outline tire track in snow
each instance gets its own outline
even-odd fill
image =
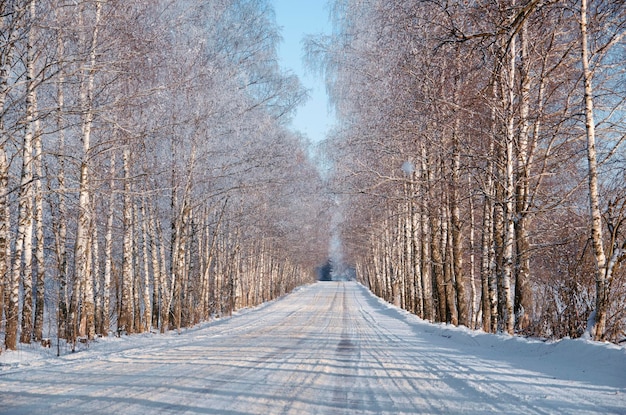
[[[361,354],[357,339],[355,338],[354,331],[356,324],[350,308],[348,302],[345,284],[341,284],[341,306],[334,308],[340,310],[339,324],[341,328],[341,333],[339,341],[335,348],[335,360],[340,366],[336,376],[336,382],[334,386],[331,401],[338,406],[347,410],[363,408],[363,402],[360,394],[353,391],[355,380],[358,374],[357,367]]]
[[[463,343],[473,341],[472,337],[455,338],[439,327],[418,322],[416,318],[381,303],[362,287],[352,283],[318,283],[269,304],[179,335],[154,336],[148,340],[140,339],[138,348],[125,346],[114,352],[97,353],[98,344],[77,359],[62,359],[41,367],[19,368],[0,375],[0,413],[23,414],[71,413],[178,414],[292,414],[501,413],[521,414],[596,413],[618,413],[623,397],[610,388],[548,378],[503,359],[490,359],[485,351]],[[557,399],[560,388],[567,398]],[[613,392],[609,403],[602,402]]]
[[[430,348],[413,333],[408,332],[409,336],[400,336],[390,330],[383,324],[377,324],[376,319],[368,312],[366,307],[360,306],[363,318],[377,335],[371,338],[375,343],[372,348],[376,353],[370,354],[370,358],[378,364],[381,376],[390,379],[396,387],[396,391],[403,391],[401,399],[396,396],[394,404],[400,404],[399,411],[408,403],[415,402],[417,397],[422,400],[422,412],[446,414],[451,412],[458,404],[449,405],[450,401],[462,401],[467,411],[471,413],[511,413],[511,408],[494,407],[494,402],[502,401],[501,396],[509,396],[518,402],[518,397],[510,393],[505,386],[498,385],[490,386],[492,393],[487,393],[480,387],[476,388],[469,383],[466,378],[471,369],[467,368],[463,363],[450,358],[450,353],[441,353]],[[531,407],[523,413],[536,413]],[[447,400],[441,399],[442,394],[447,396]]]

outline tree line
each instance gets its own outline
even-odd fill
[[[626,129],[626,6],[620,1],[552,0],[452,1],[426,0],[338,0],[332,1],[333,35],[309,37],[306,51],[311,65],[323,73],[340,122],[325,146],[332,163],[331,181],[344,214],[340,230],[346,256],[356,266],[360,280],[380,296],[428,320],[462,325],[487,331],[558,338],[588,335],[597,340],[624,341],[626,326],[626,148],[624,144]]]
[[[270,2],[263,0],[237,0],[202,2],[187,0],[44,0],[10,0],[0,2],[0,327],[6,349],[51,337],[63,340],[73,349],[78,342],[104,335],[184,328],[279,296],[314,278],[314,267],[325,260],[327,217],[321,179],[309,158],[305,141],[285,127],[295,107],[307,97],[296,76],[278,67],[276,49],[280,38]]]

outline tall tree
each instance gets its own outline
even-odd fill
[[[607,314],[610,298],[610,286],[617,263],[622,259],[620,242],[615,240],[611,241],[609,251],[610,259],[606,255],[604,246],[603,223],[599,192],[599,175],[596,133],[596,123],[594,113],[593,71],[591,65],[591,55],[589,41],[591,36],[588,29],[589,12],[587,0],[580,0],[580,43],[582,74],[584,85],[584,113],[587,150],[589,202],[589,208],[591,223],[591,237],[596,265],[597,267],[595,273],[596,291],[595,316],[592,331],[593,338],[597,340],[603,340],[606,328]],[[622,24],[620,29],[615,32],[602,47],[607,51],[614,45],[624,39],[626,32]],[[619,7],[612,9],[612,5],[608,4],[609,19],[624,17],[624,9]]]
[[[20,339],[21,343],[30,343],[33,335],[33,264],[32,255],[34,206],[33,205],[34,190],[33,175],[33,146],[37,132],[37,100],[35,70],[35,53],[34,49],[35,31],[35,1],[29,1],[27,5],[28,11],[28,38],[26,46],[26,93],[25,130],[22,148],[22,168],[19,201],[19,219],[17,239],[13,271],[15,279],[22,278],[23,293],[22,314],[22,321]]]
[[[0,183],[0,280],[2,294],[0,301],[2,305],[0,313],[4,313],[6,322],[5,331],[5,346],[9,349],[15,349],[17,344],[19,280],[13,278],[11,257],[12,252],[10,236],[11,221],[9,191],[9,158],[6,147],[10,138],[10,134],[5,120],[7,112],[9,94],[13,88],[12,73],[12,68],[14,64],[14,55],[18,39],[23,11],[19,2],[1,2],[0,7],[0,24],[3,46],[0,50]]]

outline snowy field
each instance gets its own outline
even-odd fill
[[[505,336],[497,336],[441,325],[432,325],[380,301],[357,283],[319,283],[302,288],[277,301],[178,334],[146,335],[101,339],[79,352],[56,358],[54,349],[43,352],[35,346],[0,355],[0,413],[7,414],[297,414],[386,414],[412,413],[435,414],[626,414],[626,349],[613,345],[571,339],[550,343]]]

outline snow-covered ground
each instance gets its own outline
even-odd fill
[[[591,414],[626,413],[626,349],[614,345],[578,340],[565,340],[550,343],[507,336],[496,336],[443,325],[432,325],[379,300],[357,283],[331,282],[307,286],[277,301],[178,334],[146,335],[101,339],[79,352],[56,358],[54,349],[44,352],[38,346],[0,355],[0,414],[70,414],[74,413],[139,414],[155,413],[222,414],[380,414],[384,413],[469,414]]]

